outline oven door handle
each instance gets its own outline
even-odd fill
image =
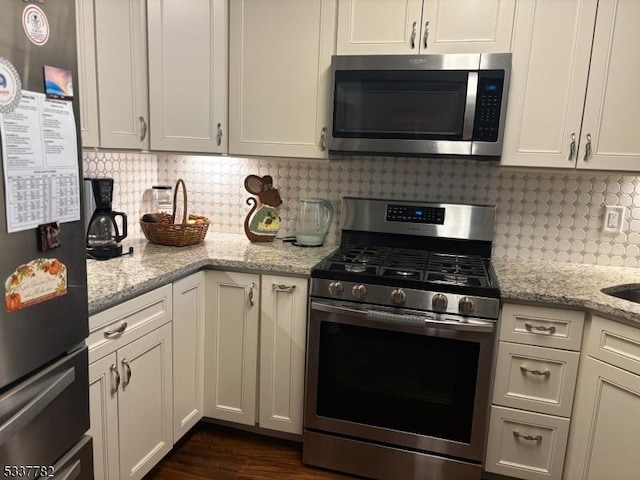
[[[340,315],[344,315],[389,324],[407,326],[440,328],[455,331],[462,331],[488,333],[494,333],[495,322],[475,320],[456,321],[452,320],[448,321],[444,321],[429,317],[409,314],[398,314],[385,312],[374,310],[360,310],[347,307],[334,305],[312,301],[311,305],[311,309]]]

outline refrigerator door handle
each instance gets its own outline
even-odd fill
[[[60,395],[75,381],[75,368],[70,368],[61,374],[56,376],[47,382],[35,397],[28,402],[7,420],[0,425],[0,445],[2,445],[11,439],[14,434],[30,422]]]

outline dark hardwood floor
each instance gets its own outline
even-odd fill
[[[302,445],[299,443],[236,430],[230,428],[204,423],[200,423],[180,441],[168,455],[143,480],[198,480],[211,479],[220,480],[243,479],[279,479],[344,480],[357,478],[321,469],[311,467],[301,464]]]

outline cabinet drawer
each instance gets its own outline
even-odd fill
[[[486,471],[528,480],[561,480],[569,427],[569,419],[500,407],[492,406],[485,467]]]
[[[536,412],[567,417],[571,414],[572,404],[580,353],[505,342],[500,342],[498,352],[494,385],[493,404],[529,410]]]
[[[585,313],[581,311],[566,310],[546,307],[511,304],[503,304],[500,322],[500,340],[503,341],[578,351],[580,350]]]
[[[629,371],[640,376],[640,328],[635,327],[602,318],[594,315],[591,322],[585,345],[585,353],[588,355],[625,370]]]
[[[87,343],[89,350],[89,363],[97,360],[113,352],[117,349],[172,320],[172,285],[166,285],[150,292],[138,296],[121,304],[89,317],[89,327],[90,331]]]

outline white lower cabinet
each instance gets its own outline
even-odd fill
[[[207,417],[298,434],[302,434],[302,416],[307,305],[307,279],[241,273],[212,271],[207,273],[207,308],[205,376],[205,413]]]
[[[91,429],[88,433],[95,438],[94,449],[95,479],[141,479],[173,447],[172,420],[171,324],[166,325],[134,341],[110,355],[90,365],[90,397]]]
[[[535,480],[549,478],[559,478],[562,471],[570,422],[568,418],[540,414],[521,410],[492,406],[489,436],[490,440],[487,449],[486,461],[487,469],[492,472],[529,480]]]
[[[204,359],[205,297],[205,272],[199,272],[173,283],[173,404],[174,408],[173,429],[173,439],[175,443],[203,417],[204,401]]]
[[[585,339],[585,355],[581,361],[564,478],[566,480],[598,480],[602,479],[635,480],[639,478],[640,466],[640,435],[640,339],[640,329],[594,316]]]
[[[485,465],[485,471],[526,480],[560,480],[562,477],[579,362],[583,328],[585,316],[584,312],[539,305],[532,306],[506,303],[501,308],[499,339],[496,361]]]
[[[297,434],[302,434],[307,315],[307,279],[262,275],[262,289],[260,355],[259,422],[261,427]]]
[[[91,428],[88,433],[94,438],[94,475],[96,479],[121,479],[140,480],[173,447],[172,332],[171,286],[167,285],[90,317],[89,355],[90,409]]]

